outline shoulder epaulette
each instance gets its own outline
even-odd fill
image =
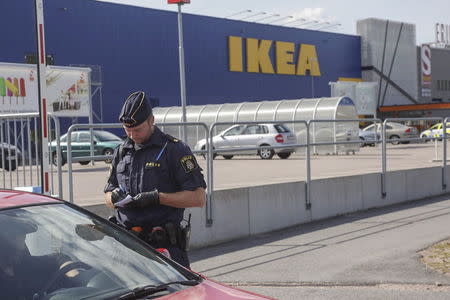
[[[170,142],[174,142],[175,143],[179,142],[179,139],[176,138],[170,135],[165,133],[166,136]]]

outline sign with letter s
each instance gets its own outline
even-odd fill
[[[189,4],[190,2],[190,0],[168,0],[168,4]]]

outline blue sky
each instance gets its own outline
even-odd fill
[[[191,0],[191,4],[185,5],[182,11],[218,17],[226,17],[248,9],[253,12],[239,14],[231,18],[239,19],[248,17],[249,21],[275,14],[279,14],[281,17],[286,16],[286,21],[282,20],[278,24],[291,20],[288,16],[312,18],[332,24],[342,24],[323,29],[335,32],[351,34],[356,34],[356,20],[373,17],[383,19],[387,19],[415,24],[417,44],[435,41],[435,23],[450,24],[450,0],[429,0],[425,1],[409,0],[343,0],[339,1],[333,0],[304,0],[300,1],[284,0]],[[166,0],[98,0],[108,2],[119,3],[166,10],[177,10],[177,5],[168,5]],[[272,19],[267,19],[266,23],[277,18],[273,17]],[[252,18],[249,16],[260,13]]]

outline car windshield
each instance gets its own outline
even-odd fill
[[[375,131],[375,125],[371,124],[373,125],[370,125],[363,129],[363,131],[371,131],[371,132]],[[379,131],[381,131],[381,127],[380,124],[377,124],[376,130]]]
[[[195,278],[192,273],[183,274],[134,237],[111,225],[105,220],[89,216],[65,204],[50,204],[52,205],[24,207],[16,209],[0,210],[0,224],[2,228],[0,235],[0,299],[103,299],[115,298],[135,288],[150,285],[156,285]],[[172,290],[168,289],[166,293],[173,292],[186,287],[174,286]]]
[[[123,141],[119,137],[109,132],[105,131],[95,131],[95,135],[99,142],[100,141]]]

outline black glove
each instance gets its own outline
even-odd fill
[[[159,206],[160,204],[159,193],[157,189],[155,189],[149,192],[143,192],[133,197],[133,201],[132,201],[125,206],[125,207],[130,208],[139,208],[150,207]]]
[[[115,188],[111,193],[111,201],[113,205],[118,202],[122,200],[126,197],[126,193],[121,189],[119,188]]]

